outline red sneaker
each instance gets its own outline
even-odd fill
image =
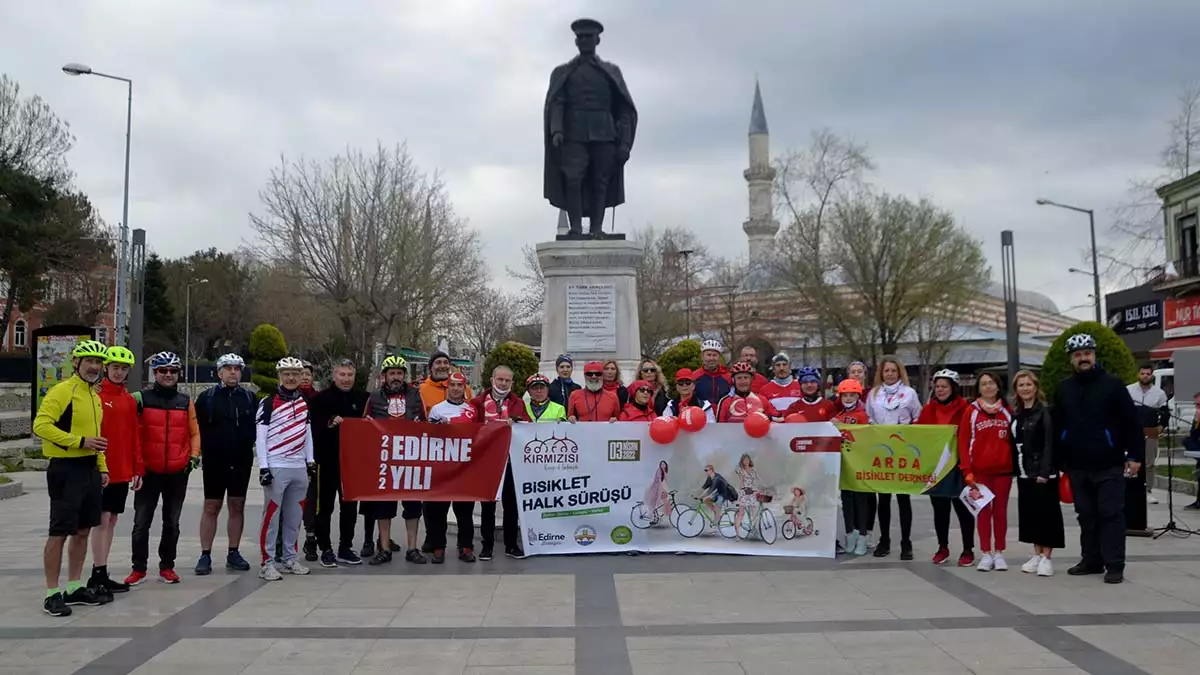
[[[958,567],[968,567],[974,565],[976,559],[972,551],[964,551],[960,556],[957,563]]]
[[[942,565],[949,559],[950,555],[948,548],[944,547],[940,547],[932,558],[932,563],[936,565]]]
[[[173,569],[164,569],[160,571],[160,580],[165,583],[170,584],[178,584],[181,580],[180,578]]]
[[[140,585],[146,578],[146,572],[138,571],[134,570],[125,578],[124,583],[130,586]]]

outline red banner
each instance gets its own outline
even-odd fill
[[[1163,338],[1168,339],[1200,335],[1200,297],[1188,297],[1184,298],[1169,298],[1164,301],[1164,309]]]
[[[512,429],[506,424],[435,424],[394,419],[381,420],[356,419],[344,421],[340,426],[340,461],[343,490],[348,501],[382,501],[405,500],[441,501],[494,501],[506,466]]]

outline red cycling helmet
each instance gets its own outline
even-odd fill
[[[735,376],[739,374],[744,374],[753,375],[755,371],[753,367],[749,362],[743,361],[739,361],[730,366],[730,373]]]

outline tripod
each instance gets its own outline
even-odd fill
[[[1167,494],[1168,516],[1168,523],[1164,526],[1154,529],[1152,538],[1156,540],[1168,533],[1178,537],[1187,537],[1193,535],[1200,535],[1200,531],[1193,530],[1180,526],[1176,523],[1173,502],[1173,483],[1174,479],[1173,448],[1172,436],[1167,435],[1167,466],[1168,470],[1167,483],[1168,490]],[[1171,418],[1181,425],[1187,421],[1171,413]]]

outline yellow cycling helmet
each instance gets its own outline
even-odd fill
[[[107,349],[104,344],[95,340],[87,339],[77,343],[73,349],[71,355],[74,358],[82,358],[91,357],[103,359],[107,358]]]
[[[381,372],[385,372],[391,369],[406,369],[406,361],[403,357],[396,355],[389,356],[384,359],[381,365]]]
[[[119,346],[108,347],[104,363],[106,365],[114,363],[129,365],[131,366],[135,364],[135,356],[129,349]]]

